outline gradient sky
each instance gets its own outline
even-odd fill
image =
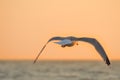
[[[54,36],[66,36],[87,37],[93,37],[97,39],[103,46],[110,59],[114,60],[119,59],[120,59],[120,36],[119,38],[120,32],[120,0],[0,0],[0,59],[35,59],[40,50],[47,41],[50,38]],[[70,47],[62,48],[58,45],[53,43],[49,43],[45,50],[43,52],[39,59],[49,60],[56,60],[54,59],[61,60],[65,59],[68,60],[74,60],[85,59],[83,60],[94,59],[101,60],[101,58],[96,51],[93,46],[87,43],[81,42],[79,42],[79,46]]]

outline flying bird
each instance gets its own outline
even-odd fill
[[[108,66],[110,65],[110,62],[108,57],[105,51],[102,46],[95,38],[83,37],[79,38],[71,36],[67,36],[69,37],[53,37],[47,41],[47,42],[43,47],[39,53],[34,61],[34,63],[35,63],[42,52],[45,48],[48,43],[55,40],[58,40],[60,42],[54,42],[57,44],[61,45],[61,47],[64,47],[62,48],[67,47],[71,47],[75,45],[78,45],[78,41],[81,41],[89,43],[93,45],[96,50],[100,55]]]

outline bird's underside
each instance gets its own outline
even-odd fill
[[[62,45],[60,46],[64,48],[65,47],[71,47],[75,45],[76,44],[78,43],[76,41],[72,41],[68,39],[63,39],[65,40],[62,40],[58,42],[53,42],[60,45]]]
[[[54,37],[48,40],[48,41],[43,47],[40,52],[37,56],[35,60],[34,59],[34,63],[35,63],[42,52],[48,43],[55,40],[59,40],[59,42],[54,42],[57,44],[61,45],[61,47],[67,47],[65,46],[70,47],[71,47],[75,45],[78,45],[78,43],[76,42],[81,41],[86,42],[92,44],[97,51],[106,63],[108,65],[110,65],[110,62],[108,57],[105,51],[102,46],[96,39],[92,38],[84,37],[78,38],[71,36],[67,37]]]

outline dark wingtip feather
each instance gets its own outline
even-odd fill
[[[106,63],[109,67],[110,64],[110,62],[107,56],[106,61]]]

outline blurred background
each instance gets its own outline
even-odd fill
[[[39,52],[40,50],[43,46],[51,37],[58,36],[66,36],[87,37],[93,37],[97,39],[103,46],[110,59],[115,60],[119,60],[120,58],[120,49],[119,51],[120,39],[119,35],[120,33],[120,1],[118,0],[99,0],[101,1],[95,0],[74,0],[76,1],[70,0],[19,0],[0,0],[0,45],[1,43],[0,50],[0,59],[3,60],[33,60]],[[80,41],[79,46],[75,46],[71,48],[62,49],[64,48],[62,48],[58,45],[51,43],[49,43],[46,49],[42,54],[40,59],[47,60],[85,60],[90,59],[99,60],[101,59],[95,50],[90,44],[82,42],[81,43]]]
[[[120,30],[120,0],[0,0],[0,80],[69,80],[120,80],[120,70],[119,68],[120,64],[119,59],[120,61],[120,51],[119,47],[120,43],[120,36],[119,38]],[[92,37],[97,39],[101,43],[105,50],[112,64],[108,67],[104,62],[92,45],[83,42],[79,42],[79,46],[77,46],[62,48],[58,45],[51,42],[47,46],[43,52],[43,54],[39,57],[40,61],[33,65],[33,61],[43,46],[50,38],[56,36],[61,36],[65,37],[65,36],[88,37]]]

